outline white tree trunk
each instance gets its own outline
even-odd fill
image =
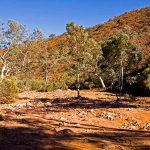
[[[4,64],[1,70],[1,79],[3,79],[5,75],[3,74],[5,74],[6,66],[5,64]]]
[[[99,79],[101,83],[103,88],[106,89],[106,87],[103,80],[101,76],[100,75]]]
[[[49,72],[45,71],[45,82],[48,83],[48,73]]]
[[[121,87],[123,90],[123,86],[124,74],[124,69],[125,68],[121,67]]]
[[[80,76],[78,72],[77,77],[77,96],[79,99],[80,95]]]

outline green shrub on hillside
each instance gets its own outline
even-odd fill
[[[148,65],[148,66],[142,73],[138,75],[137,79],[137,83],[141,90],[143,90],[146,94],[150,95],[150,65]]]
[[[23,78],[22,81],[20,78],[18,81],[18,87],[20,92],[27,91],[29,91],[31,87],[31,81],[28,79]]]
[[[126,82],[130,84],[132,88],[130,89],[133,90],[135,94],[141,95],[145,95],[150,96],[150,65],[148,65],[148,67],[142,71],[143,72],[136,74],[138,75],[131,77],[133,76],[129,76],[126,80]]]
[[[31,80],[30,85],[30,90],[34,90],[39,92],[43,92],[47,91],[47,86],[46,82],[42,81],[43,80],[33,79],[35,80]]]
[[[145,78],[143,82],[144,88],[145,88],[145,92],[150,96],[150,65],[149,68],[148,68],[144,71],[148,72],[145,74]]]
[[[56,81],[55,82],[51,81],[48,86],[48,92],[50,90],[51,91],[59,89],[66,90],[73,84],[75,83],[76,79],[76,77],[75,76],[71,76],[66,73],[65,73]]]
[[[19,90],[17,86],[17,81],[14,79],[5,79],[7,78],[4,79],[0,81],[0,102],[1,104],[10,103],[14,102],[16,97],[17,97],[17,95]]]
[[[149,75],[148,73],[147,78],[144,82],[146,88],[150,91],[150,73]]]
[[[68,87],[65,82],[66,81],[59,80],[61,81],[57,81],[57,82],[53,84],[53,89],[52,90],[62,89],[63,90],[67,90],[68,88]]]

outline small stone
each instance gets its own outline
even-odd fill
[[[16,107],[23,107],[23,105],[21,104],[17,104]]]
[[[48,106],[52,106],[53,105],[49,102],[48,102],[44,105]]]
[[[131,108],[127,108],[127,111],[131,111],[133,109]]]
[[[87,115],[88,113],[84,111],[82,111],[79,113],[79,117],[81,117]]]
[[[85,118],[80,118],[81,121],[85,121]]]
[[[92,110],[91,108],[91,112],[94,112],[93,108]]]
[[[65,118],[61,117],[60,120],[61,121],[65,121]]]

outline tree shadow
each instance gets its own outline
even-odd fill
[[[59,143],[59,139],[53,139],[54,132],[53,134],[50,134],[46,133],[39,128],[20,127],[12,128],[0,127],[0,149],[3,150],[56,150],[71,150],[71,147],[64,145],[60,142]]]
[[[105,128],[106,131],[94,133],[85,133],[67,135],[67,136],[63,134],[59,134],[56,132],[49,133],[45,133],[41,128],[36,128],[20,127],[12,128],[0,127],[0,149],[5,150],[74,150],[79,149],[79,145],[86,144],[87,144],[87,148],[85,145],[85,149],[89,150],[88,144],[92,144],[93,148],[105,149],[109,148],[109,149],[114,145],[116,149],[122,147],[127,148],[133,150],[148,150],[150,149],[150,145],[142,143],[143,140],[150,140],[150,133],[142,131],[121,130],[110,128]],[[77,146],[72,146],[70,143],[73,143],[74,141],[79,143],[78,144]],[[69,142],[68,143],[67,145],[62,143],[67,142]]]
[[[150,142],[150,132],[138,131],[134,130],[130,131],[132,130],[115,129],[110,128],[105,130],[107,130],[107,132],[91,133],[83,133],[81,136],[87,139],[88,143],[89,142],[95,143],[97,147],[102,148],[106,147],[112,144],[117,145],[115,146],[120,146],[124,147],[128,149],[135,150],[149,150],[150,148],[150,143],[146,144],[145,144],[141,141],[145,140],[149,140]],[[100,141],[106,141],[102,143]],[[108,144],[109,142],[109,145],[107,145]]]
[[[81,145],[83,145],[85,149],[90,150],[90,147],[88,147],[88,144],[92,145],[93,149],[111,149],[112,145],[119,149],[119,147],[122,147],[133,150],[150,150],[150,143],[146,143],[142,142],[145,141],[150,142],[150,132],[142,130],[132,130],[112,128],[95,125],[87,124],[83,123],[79,125],[77,124],[79,123],[63,121],[66,125],[61,128],[62,129],[57,128],[59,123],[62,121],[55,119],[46,119],[35,117],[37,118],[30,118],[16,119],[15,117],[5,118],[11,122],[17,123],[18,126],[14,127],[0,127],[0,149],[5,150],[78,150],[82,150]],[[74,133],[66,133],[61,131],[64,129],[71,129],[78,128],[82,131],[78,133],[72,132]],[[85,132],[86,128],[90,131]],[[20,127],[24,125],[27,127]],[[71,144],[75,143],[78,145]]]
[[[57,98],[52,100],[52,103],[53,107],[59,107],[67,109],[70,108],[82,108],[80,109],[84,108],[88,109],[105,108],[137,108],[137,106],[132,104],[128,104],[122,101],[119,102],[115,101],[109,101],[105,99],[92,99],[84,97],[82,97],[79,99],[78,99],[74,97],[70,98]]]
[[[7,120],[5,121],[17,123],[16,127],[12,127],[0,126],[0,150],[61,150],[77,150],[83,149],[90,150],[90,147],[88,147],[88,144],[92,145],[93,149],[114,149],[110,146],[115,146],[116,150],[122,147],[133,150],[149,150],[150,148],[150,132],[142,130],[132,130],[112,128],[82,123],[79,125],[77,122],[63,121],[57,119],[51,118],[44,119],[42,115],[38,116],[41,112],[35,107],[34,109],[31,108],[27,118],[23,116],[16,118],[15,113],[20,113],[15,110],[13,115],[5,119]],[[92,99],[84,97],[78,99],[74,97],[69,98],[43,99],[35,99],[35,101],[45,104],[39,107],[46,109],[42,111],[50,111],[61,112],[65,109],[74,109],[79,108],[83,109],[110,108],[140,108],[138,107],[144,108],[144,105],[138,105],[122,101],[119,103],[105,99]],[[80,129],[80,133],[70,133],[60,132],[64,129]],[[33,110],[37,116],[30,118],[30,113],[31,115]],[[52,104],[48,106],[45,105],[48,101]],[[23,113],[28,113],[25,109]],[[88,132],[85,131],[88,130]]]

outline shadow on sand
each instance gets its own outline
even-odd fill
[[[81,149],[85,148],[85,150],[91,150],[88,146],[89,144],[92,145],[93,149],[111,149],[111,145],[115,145],[116,150],[121,148],[134,150],[150,150],[150,143],[148,143],[150,140],[150,132],[141,130],[131,130],[111,128],[101,126],[86,124],[82,124],[78,125],[76,122],[72,122],[62,121],[66,123],[65,128],[70,130],[74,128],[79,128],[85,130],[91,130],[91,132],[85,133],[87,132],[82,132],[78,134],[73,132],[70,133],[69,131],[65,132],[59,132],[57,129],[59,124],[63,123],[59,120],[55,119],[51,119],[29,118],[23,118],[21,119],[13,117],[11,118],[6,118],[6,121],[10,121],[22,125],[18,127],[0,127],[0,150],[74,150]],[[130,103],[124,102],[117,103],[116,101],[108,101],[104,99],[91,99],[83,97],[79,99],[73,98],[69,98],[61,99],[59,98],[51,100],[49,99],[37,99],[45,104],[46,102],[51,101],[51,106],[45,106],[51,108],[57,112],[61,108],[66,109],[84,108],[88,109],[105,108],[133,108],[140,107],[142,108],[146,106],[141,105],[136,106],[136,105]],[[74,142],[76,144],[74,147]],[[143,142],[147,141],[147,143]]]
[[[24,127],[8,128],[4,127],[0,127],[0,149],[3,150],[76,150],[81,148],[83,144],[88,144],[92,145],[94,150],[94,148],[104,149],[111,148],[112,144],[116,146],[116,149],[123,147],[128,149],[135,150],[148,150],[150,149],[150,145],[146,145],[140,141],[146,140],[150,140],[150,132],[140,131],[127,130],[103,127],[103,132],[100,127],[93,127],[85,124],[84,124],[80,126],[87,126],[92,130],[93,128],[97,128],[98,131],[95,133],[82,133],[78,134],[72,133],[66,134],[62,132],[61,134],[57,134],[60,132],[57,132],[51,129],[44,130],[44,128],[42,127],[34,128]],[[72,143],[74,142],[78,143],[75,147],[68,143]],[[85,146],[85,150],[90,150],[88,146],[89,145]],[[28,124],[28,122],[25,123]],[[37,124],[39,123],[38,121]]]

